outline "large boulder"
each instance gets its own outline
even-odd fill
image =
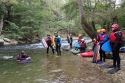
[[[3,40],[10,43],[11,41],[11,40],[7,38],[3,38]]]

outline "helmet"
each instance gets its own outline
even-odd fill
[[[101,30],[97,30],[97,33],[101,32],[99,31]]]
[[[79,38],[80,37],[83,35],[79,34]]]
[[[111,27],[115,29],[115,30],[119,28],[118,24],[113,24]]]
[[[47,34],[47,36],[50,36],[50,34]]]
[[[84,41],[84,39],[81,39],[81,41]]]
[[[72,36],[72,34],[69,35]]]
[[[57,32],[54,32],[54,34],[57,34]]]
[[[99,30],[102,32],[106,32],[106,30],[104,29]]]
[[[26,52],[22,51],[21,54],[24,54]]]

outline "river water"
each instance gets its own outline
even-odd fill
[[[57,57],[55,52],[55,55],[52,55],[52,52],[50,48],[49,53],[49,55],[46,55],[46,49],[44,49],[41,43],[37,43],[37,44],[16,45],[17,46],[1,46],[0,49],[0,83],[110,83],[114,82],[110,79],[106,77],[98,70],[94,68],[92,68],[89,64],[88,66],[88,62],[85,62],[83,57],[78,57],[78,56],[73,54],[69,51],[63,51],[62,49],[62,55],[61,57]],[[31,56],[32,60],[32,62],[30,63],[19,63],[15,60],[6,60],[1,57],[6,56],[14,56],[16,57],[23,49],[26,53],[27,54]],[[62,43],[62,47],[69,45],[66,41],[63,41]],[[89,39],[88,42],[90,41]]]

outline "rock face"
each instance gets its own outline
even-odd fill
[[[3,46],[4,44],[4,40],[2,39],[0,39],[0,46]]]

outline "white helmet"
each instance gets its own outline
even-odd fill
[[[81,39],[81,41],[84,41],[84,39]]]

